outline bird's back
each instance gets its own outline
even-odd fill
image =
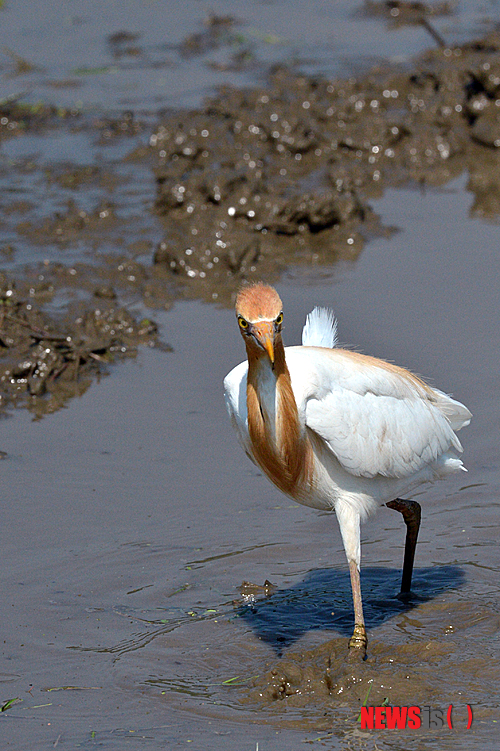
[[[366,477],[378,475],[397,478],[408,477],[429,465],[438,465],[444,455],[452,461],[446,469],[457,468],[462,465],[455,455],[463,450],[454,432],[469,423],[471,415],[466,407],[442,392],[434,389],[407,370],[378,359],[341,349],[330,349],[314,347],[291,347],[286,349],[286,358],[297,403],[304,416],[305,424],[326,442],[344,468],[353,474]]]

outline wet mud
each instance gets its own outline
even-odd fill
[[[312,713],[300,719],[323,731],[347,721],[350,731],[357,726],[353,720],[361,706],[441,706],[444,686],[457,715],[466,711],[464,697],[480,708],[477,721],[495,716],[494,697],[500,672],[493,658],[494,642],[500,630],[500,616],[496,607],[476,602],[465,595],[457,602],[450,602],[446,595],[448,591],[465,588],[464,576],[459,567],[449,566],[416,571],[415,594],[403,601],[393,594],[398,589],[397,572],[379,568],[362,570],[365,606],[371,631],[366,661],[349,654],[347,646],[352,629],[349,584],[341,572],[329,570],[311,572],[298,586],[282,591],[267,580],[262,586],[243,582],[240,588],[244,604],[233,603],[239,617],[250,626],[256,637],[273,648],[277,658],[260,665],[260,675],[246,677],[230,689],[243,706],[291,713],[290,724],[295,722],[294,709],[310,709]],[[305,635],[316,630],[321,631],[322,643],[312,648],[296,650],[295,644]],[[383,631],[383,623],[395,618],[396,627],[390,639]],[[328,639],[328,629],[344,633],[342,638]],[[477,648],[482,640],[491,645],[487,648]],[[342,731],[331,734],[342,737]]]
[[[226,299],[220,288],[234,288],[243,279],[274,277],[290,263],[320,265],[358,256],[368,236],[391,229],[382,227],[370,206],[370,199],[379,196],[389,187],[412,183],[423,187],[443,185],[467,169],[470,173],[470,187],[476,198],[473,211],[480,215],[496,216],[498,153],[499,101],[498,96],[500,36],[493,34],[473,44],[430,52],[409,71],[377,69],[360,78],[332,82],[308,79],[283,69],[272,73],[268,87],[258,90],[222,90],[217,98],[207,102],[203,111],[166,119],[149,140],[158,155],[156,210],[163,219],[166,234],[154,256],[155,266],[163,265],[206,299]],[[484,180],[488,190],[480,189]]]
[[[492,665],[491,653],[478,654],[467,642],[486,636],[494,639],[500,628],[500,618],[495,609],[479,606],[471,601],[452,605],[434,601],[424,605],[415,603],[399,617],[399,626],[408,636],[397,644],[374,638],[369,645],[367,660],[361,660],[348,656],[346,637],[330,640],[313,649],[301,651],[288,650],[278,662],[268,664],[262,674],[250,681],[250,687],[239,691],[242,704],[268,706],[276,702],[292,707],[306,707],[313,703],[316,709],[323,707],[336,712],[340,709],[350,716],[363,704],[371,706],[420,706],[432,704],[439,706],[443,698],[443,686],[460,686],[461,690],[453,691],[452,700],[459,708],[463,702],[462,695],[486,709],[500,674],[496,665]],[[426,639],[412,638],[411,631],[423,628],[425,623]],[[487,676],[482,684],[477,679],[478,673]],[[332,722],[329,716],[323,727]],[[493,706],[488,709],[493,717]],[[470,618],[471,607],[474,615]]]
[[[0,404],[4,411],[13,406],[26,406],[37,418],[63,407],[70,398],[82,395],[94,379],[107,373],[109,364],[118,358],[134,356],[139,345],[155,346],[157,330],[156,325],[148,319],[138,321],[125,309],[112,305],[114,295],[109,287],[96,290],[96,296],[102,298],[98,306],[83,306],[79,312],[73,305],[66,314],[56,318],[44,313],[30,300],[29,293],[20,296],[17,290],[2,279],[0,293]]]
[[[166,113],[152,130],[130,111],[119,118],[89,119],[77,111],[5,100],[0,104],[0,139],[83,133],[97,144],[125,143],[128,163],[142,166],[157,186],[150,210],[161,229],[162,239],[135,237],[133,244],[125,234],[118,193],[130,180],[113,168],[65,163],[48,167],[41,173],[25,160],[16,165],[54,192],[61,207],[47,215],[45,206],[15,199],[4,206],[13,239],[1,249],[6,259],[16,259],[16,245],[27,242],[42,255],[45,248],[57,248],[60,261],[46,261],[30,293],[38,301],[51,299],[62,291],[87,295],[86,320],[97,320],[93,296],[140,301],[151,308],[166,308],[180,295],[228,305],[241,280],[277,279],[290,264],[320,267],[340,259],[356,259],[368,238],[390,232],[369,205],[390,186],[441,186],[467,170],[474,199],[472,214],[493,219],[500,212],[500,34],[495,32],[473,43],[430,51],[406,69],[379,67],[360,77],[331,81],[308,78],[283,68],[271,72],[266,87],[246,89],[225,88],[196,111]],[[40,372],[36,347],[50,349],[50,376],[36,379],[36,402],[43,391],[55,393],[63,373],[72,371],[55,351],[55,338],[42,343],[26,335],[5,346],[1,365],[4,403],[34,382],[32,374]],[[210,18],[206,31],[185,41],[184,54],[194,54],[233,33],[234,18]],[[72,267],[64,263],[64,252],[73,245],[85,249]],[[74,338],[74,330],[60,319],[57,336]],[[98,344],[99,353],[123,350],[124,344]],[[18,270],[6,276],[4,287],[19,285]],[[97,190],[100,198],[88,208],[86,194]],[[405,8],[389,7],[389,18],[399,18]],[[4,357],[14,347],[18,363]],[[132,329],[142,331],[140,322],[134,319]],[[427,15],[418,7],[404,11]],[[122,252],[106,252],[113,245]],[[7,179],[13,168],[4,168]]]
[[[348,576],[334,569],[310,572],[298,586],[283,590],[267,581],[261,586],[244,581],[239,589],[244,603],[212,600],[208,608],[200,599],[187,613],[179,614],[190,593],[188,583],[167,594],[161,621],[150,609],[121,611],[136,623],[136,631],[119,642],[97,651],[109,653],[125,673],[137,650],[143,651],[141,667],[148,675],[143,684],[153,700],[170,709],[182,710],[187,704],[192,715],[220,721],[236,710],[236,715],[251,711],[259,724],[281,731],[295,729],[307,735],[301,741],[353,743],[354,748],[393,748],[423,749],[463,747],[479,749],[481,732],[497,718],[499,667],[495,655],[500,622],[498,607],[467,586],[458,566],[417,570],[416,590],[425,592],[405,604],[396,598],[396,570],[364,569],[362,576],[371,625],[367,660],[350,661],[346,647],[352,625]],[[432,707],[446,714],[451,703],[454,732],[450,734],[447,723],[430,733],[425,727],[415,733],[371,733],[360,728],[359,715],[361,706]],[[467,703],[473,708],[475,731],[462,738],[468,721]]]

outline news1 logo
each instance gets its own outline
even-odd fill
[[[361,729],[439,729],[447,725],[450,729],[454,728],[452,714],[453,707],[451,703],[446,710],[432,708],[428,706],[421,707],[415,706],[392,706],[362,707],[360,715]],[[466,730],[470,729],[473,720],[472,707],[467,703],[468,716]]]

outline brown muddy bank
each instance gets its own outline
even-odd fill
[[[10,240],[0,249],[10,268],[2,284],[7,294],[16,288],[15,305],[23,310],[21,324],[12,317],[13,297],[2,296],[2,357],[0,379],[3,402],[34,403],[45,392],[53,395],[51,408],[67,399],[69,374],[85,361],[89,376],[99,359],[114,353],[130,353],[154,328],[153,322],[145,327],[130,312],[124,323],[121,305],[141,302],[150,308],[167,308],[176,297],[195,297],[228,305],[240,281],[262,278],[272,281],[293,263],[311,268],[357,257],[369,236],[387,231],[369,205],[391,185],[441,186],[467,170],[475,215],[496,218],[500,209],[500,33],[494,32],[474,43],[431,51],[405,69],[379,67],[362,76],[330,81],[308,78],[285,69],[273,70],[265,87],[243,90],[226,87],[197,110],[166,113],[148,137],[148,127],[130,112],[119,118],[88,118],[78,111],[39,106],[33,108],[8,99],[0,103],[0,139],[83,135],[95,146],[125,147],[125,159],[91,167],[65,162],[42,167],[26,158],[2,168],[3,178],[26,176],[58,199],[58,210],[48,210],[39,192],[32,201],[7,200],[2,221]],[[156,187],[140,227],[131,211],[121,203],[140,169]],[[16,267],[17,249],[27,242],[45,262]],[[59,300],[79,305],[79,317],[46,310]],[[63,355],[57,339],[81,343]],[[72,264],[64,259],[74,246],[78,248]],[[104,307],[107,322],[96,341]],[[210,26],[209,31],[227,29],[223,23]],[[36,330],[52,332],[42,340]],[[60,384],[65,395],[55,396]]]
[[[327,82],[294,75],[283,69],[270,75],[269,86],[258,90],[223,90],[199,111],[175,113],[164,118],[149,140],[159,160],[154,172],[158,191],[155,210],[165,221],[165,240],[156,251],[155,260],[168,266],[174,279],[179,274],[186,283],[201,275],[200,293],[206,291],[209,278],[226,286],[230,277],[252,267],[242,256],[252,237],[257,251],[248,255],[259,265],[268,254],[280,257],[279,248],[267,249],[272,240],[279,245],[284,236],[295,240],[284,248],[282,263],[290,263],[289,253],[314,261],[315,240],[324,253],[323,259],[334,259],[338,253],[353,255],[356,251],[356,235],[371,217],[368,199],[381,194],[386,187],[412,180],[420,184],[442,184],[466,168],[473,171],[472,186],[489,180],[485,170],[500,143],[498,92],[500,68],[497,59],[500,37],[495,33],[473,44],[430,52],[407,71],[376,69],[361,78]],[[1,120],[4,134],[23,134],[49,125],[63,128],[70,113],[43,108],[34,112],[15,103],[3,103]],[[92,123],[95,137],[106,140],[135,135],[141,130],[130,112],[119,120],[102,120]],[[98,168],[71,171],[67,165],[61,180],[83,190],[99,172]],[[39,241],[48,242],[52,233],[60,240],[71,213],[53,218],[54,228],[47,222]],[[494,215],[497,209],[483,204],[478,190],[476,211]],[[183,258],[177,245],[193,246],[192,253]],[[88,230],[89,216],[73,229]],[[137,161],[148,156],[139,151],[130,156]],[[54,123],[55,113],[62,119]],[[474,148],[478,144],[489,151]]]
[[[370,207],[370,198],[380,196],[387,187],[412,183],[422,187],[442,185],[468,169],[471,189],[475,196],[474,214],[490,217],[498,215],[498,148],[500,144],[500,35],[495,33],[473,44],[429,52],[409,70],[375,69],[364,77],[332,82],[308,79],[280,69],[271,75],[268,87],[252,91],[222,90],[218,97],[207,102],[203,110],[166,118],[149,141],[158,154],[156,210],[163,219],[165,236],[154,256],[154,264],[165,268],[205,299],[228,299],[227,290],[232,291],[242,279],[274,278],[290,263],[321,265],[343,258],[356,258],[369,234],[383,230]]]
[[[34,308],[27,295],[19,297],[16,290],[4,283],[0,293],[0,307],[1,407],[25,406],[38,418],[62,407],[72,397],[81,396],[90,385],[93,379],[107,373],[107,366],[118,358],[134,356],[140,344],[154,346],[156,342],[156,325],[148,319],[137,321],[125,308],[113,305],[112,301],[102,299],[98,306],[83,305],[79,312],[73,305],[66,314],[55,318]],[[107,290],[100,292],[104,298],[110,294]]]

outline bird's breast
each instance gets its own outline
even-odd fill
[[[257,399],[260,417],[264,424],[265,432],[269,440],[276,444],[278,439],[277,430],[277,403],[278,397],[277,382],[271,371],[271,374],[259,372],[258,373],[253,385]]]
[[[300,419],[291,384],[290,376],[286,368],[277,372],[269,368],[267,373],[260,374],[249,371],[247,386],[247,401],[248,429],[252,452],[255,460],[272,482],[284,492],[294,497],[303,493],[311,481],[314,464],[312,448]]]

